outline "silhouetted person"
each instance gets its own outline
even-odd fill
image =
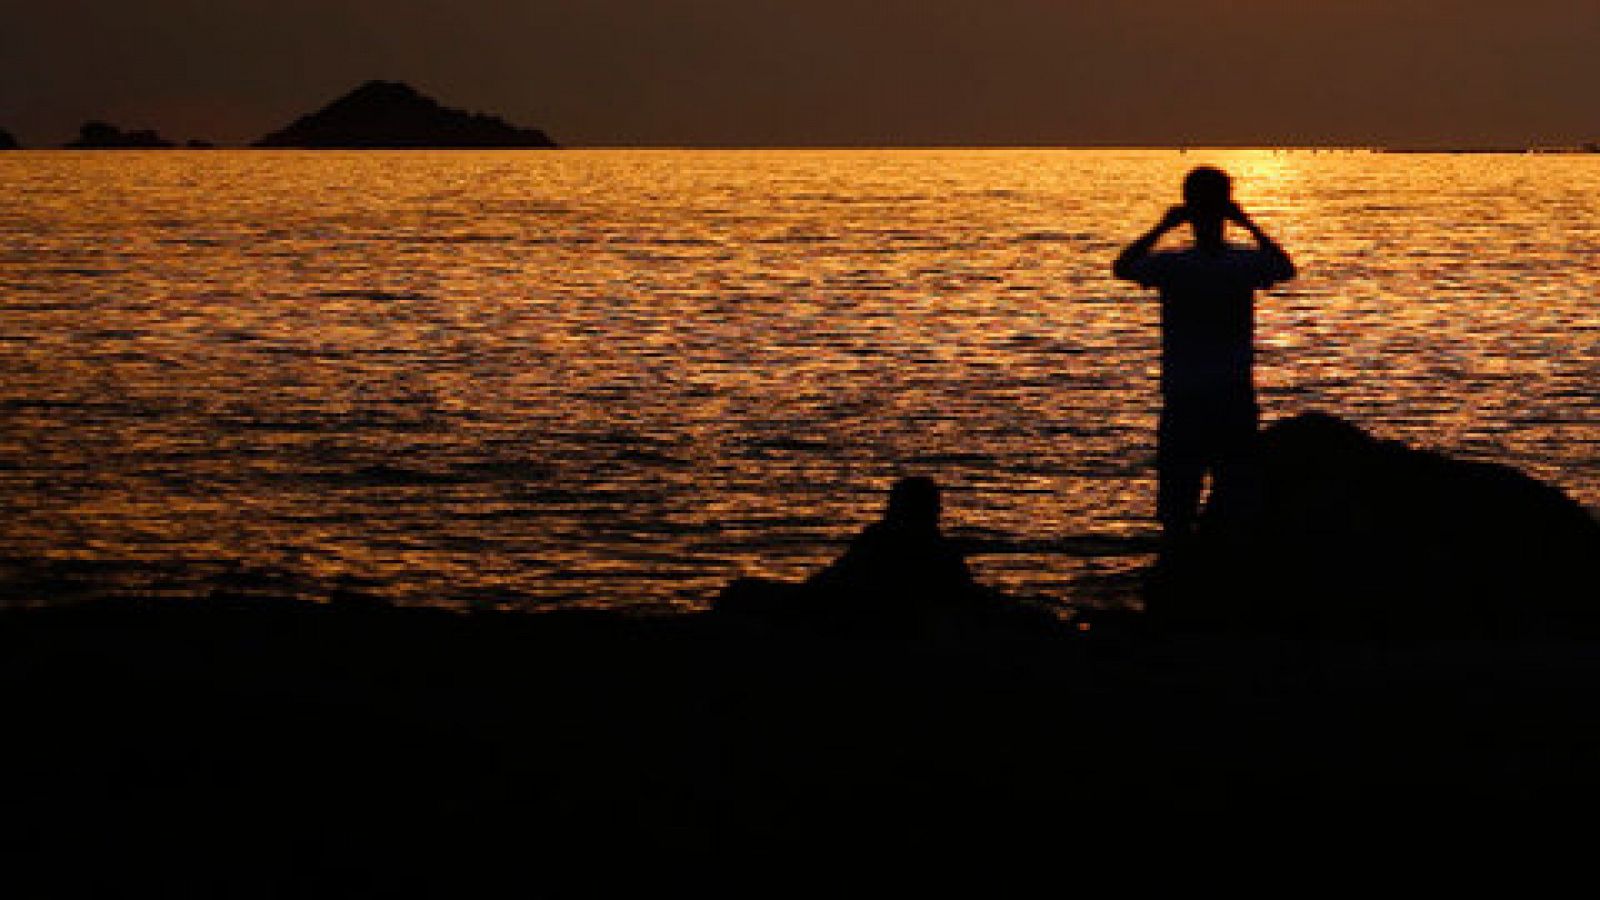
[[[1160,291],[1162,332],[1162,411],[1159,425],[1157,515],[1170,548],[1191,533],[1198,518],[1206,476],[1210,475],[1214,499],[1236,489],[1238,470],[1254,439],[1259,417],[1253,382],[1254,292],[1294,278],[1296,270],[1286,253],[1233,202],[1231,178],[1217,168],[1198,167],[1185,178],[1182,205],[1172,207],[1158,225],[1126,248],[1113,265],[1116,276]],[[1185,250],[1151,252],[1163,235],[1185,224],[1192,226],[1195,243]],[[1246,230],[1255,241],[1254,249],[1230,245],[1223,234],[1229,222]]]
[[[941,503],[939,486],[927,477],[902,478],[892,486],[884,516],[862,530],[838,559],[800,585],[743,578],[730,585],[714,604],[718,611],[839,633],[898,635],[960,632],[985,623],[1003,627],[1036,627],[1047,623],[1045,615],[1012,598],[980,586],[973,578],[960,548],[940,528]]]
[[[907,621],[927,612],[961,605],[979,592],[960,550],[940,531],[941,497],[937,483],[926,477],[907,477],[892,485],[883,519],[864,528],[841,557],[806,582],[805,588],[836,598],[846,606],[839,611],[853,618],[866,621]]]

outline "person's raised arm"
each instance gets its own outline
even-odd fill
[[[1284,249],[1275,241],[1247,214],[1235,204],[1229,209],[1228,218],[1249,233],[1259,249],[1268,259],[1272,282],[1288,281],[1296,277],[1297,271],[1293,262]]]
[[[1116,277],[1125,280],[1137,281],[1136,269],[1137,263],[1147,257],[1150,251],[1165,234],[1183,224],[1188,218],[1187,210],[1181,206],[1174,206],[1168,210],[1165,216],[1155,227],[1126,247],[1113,263],[1113,272]]]

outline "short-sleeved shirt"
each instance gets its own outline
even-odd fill
[[[1251,389],[1254,357],[1254,292],[1292,278],[1295,270],[1285,257],[1265,251],[1230,246],[1218,252],[1196,248],[1151,253],[1132,263],[1127,272],[1131,280],[1160,291],[1162,330],[1162,391],[1170,395]]]

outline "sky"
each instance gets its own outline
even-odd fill
[[[373,77],[407,81],[450,105],[498,113],[573,145],[733,146],[965,145],[1560,144],[1600,139],[1600,0],[788,0],[0,0],[0,125],[33,146],[62,143],[88,118],[159,129],[169,138],[246,143]]]

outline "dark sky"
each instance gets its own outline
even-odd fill
[[[968,144],[1560,143],[1600,138],[1600,0],[0,0],[0,123],[30,144],[59,143],[88,117],[230,142],[249,140],[373,77],[407,80],[449,104],[497,112],[574,144],[730,145]]]

